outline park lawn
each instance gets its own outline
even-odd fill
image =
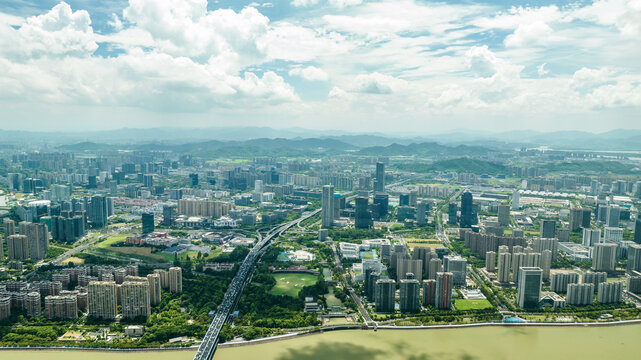
[[[461,311],[470,310],[478,310],[490,308],[493,308],[492,304],[488,300],[484,299],[477,300],[459,299],[455,299],[455,306],[456,310],[463,310]]]
[[[293,297],[297,297],[302,287],[315,284],[318,279],[318,277],[314,275],[301,273],[275,273],[273,275],[276,280],[276,284],[270,291],[271,294],[276,295],[285,295]]]
[[[133,236],[133,234],[129,233],[119,233],[121,234],[117,234],[109,236],[106,240],[100,242],[95,245],[96,248],[108,248],[115,244],[124,242],[127,238]]]
[[[161,261],[169,261],[174,258],[168,254],[160,253],[151,253],[152,248],[146,247],[141,247],[130,246],[126,247],[111,247],[103,249],[121,256],[127,256],[136,258],[140,258],[144,260]]]
[[[66,259],[61,262],[62,265],[66,265],[70,262],[72,262],[77,265],[82,264],[84,264],[85,260],[81,258],[75,257],[71,257]]]

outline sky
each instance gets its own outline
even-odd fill
[[[458,129],[493,131],[532,129],[541,131],[578,130],[601,132],[619,128],[641,129],[641,0],[555,1],[519,1],[317,0],[291,0],[260,2],[233,0],[66,0],[0,0],[0,130],[79,131],[123,128],[248,126],[293,127],[341,131],[431,134]]]

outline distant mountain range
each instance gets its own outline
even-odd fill
[[[80,144],[87,146],[101,146],[101,144],[124,145],[128,147],[151,144],[155,147],[179,145],[217,147],[214,142],[237,142],[241,144],[248,140],[254,140],[252,146],[262,147],[266,144],[256,144],[260,139],[285,140],[297,140],[303,142],[299,145],[308,145],[306,140],[318,139],[316,146],[332,148],[343,146],[343,150],[356,149],[363,154],[367,152],[366,148],[378,147],[376,151],[385,151],[391,154],[410,154],[416,151],[438,151],[437,147],[430,148],[430,143],[451,146],[463,145],[488,149],[513,149],[523,147],[544,147],[566,150],[641,151],[641,130],[629,130],[619,129],[598,134],[582,131],[560,131],[547,133],[528,130],[501,132],[496,133],[467,130],[460,130],[439,134],[422,134],[418,131],[414,137],[393,134],[371,133],[358,134],[335,130],[320,131],[301,128],[278,129],[267,127],[222,127],[200,128],[170,128],[165,127],[143,129],[137,128],[84,132],[58,132],[14,131],[0,130],[0,147],[15,146],[20,149],[32,146],[57,148],[61,145]],[[319,142],[327,139],[338,141],[344,145]],[[473,149],[468,148],[460,148],[462,155]],[[278,140],[271,145],[277,146]]]

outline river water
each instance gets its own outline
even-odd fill
[[[218,349],[213,360],[310,360],[314,359],[347,360],[365,359],[370,360],[426,360],[430,359],[449,360],[487,360],[518,359],[523,360],[584,359],[641,359],[641,324],[609,327],[489,327],[421,330],[337,331],[262,344]],[[159,352],[116,352],[58,351],[0,351],[0,360],[27,360],[188,360],[193,358],[194,350]]]

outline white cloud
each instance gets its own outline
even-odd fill
[[[354,92],[369,94],[389,94],[400,89],[405,85],[405,81],[394,77],[376,72],[369,74],[363,74],[359,75],[354,78],[351,90]]]
[[[291,76],[297,76],[302,78],[306,80],[315,81],[327,81],[328,77],[327,73],[321,69],[313,66],[309,66],[304,68],[298,67],[291,70],[287,73]]]
[[[307,7],[311,6],[316,5],[319,3],[319,0],[293,0],[291,3],[292,6],[297,7]]]
[[[518,26],[514,33],[506,37],[504,42],[506,46],[532,46],[547,43],[551,37],[553,32],[550,26],[543,22],[534,22],[532,23],[522,24]]]
[[[537,72],[539,76],[543,76],[548,74],[549,72],[549,70],[545,69],[545,67],[547,64],[548,63],[544,63],[537,67]]]
[[[596,1],[591,5],[577,9],[573,14],[576,18],[583,20],[596,22],[598,24],[610,26],[615,26],[623,34],[630,36],[641,35],[641,0],[603,0]]]
[[[336,7],[341,8],[349,6],[357,5],[361,4],[364,0],[328,0],[329,4]]]
[[[121,20],[120,19],[117,14],[113,13],[112,16],[112,20],[110,20],[107,24],[113,28],[117,31],[121,31],[123,29],[123,25]]]

